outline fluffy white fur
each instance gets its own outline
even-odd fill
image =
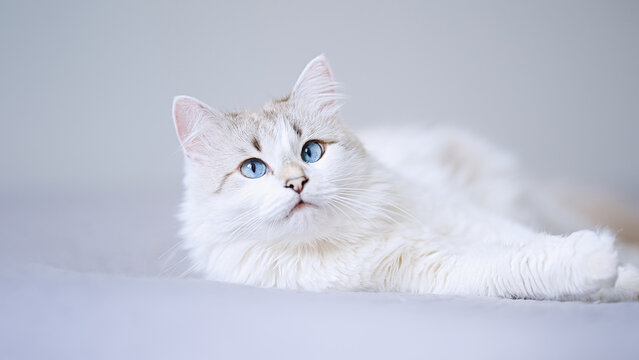
[[[611,232],[583,230],[564,235],[551,235],[548,231],[560,230],[572,221],[570,214],[557,211],[543,212],[508,155],[457,129],[380,129],[362,134],[363,143],[342,125],[339,113],[340,99],[327,60],[321,55],[306,66],[288,97],[267,103],[260,111],[223,114],[188,96],[175,97],[173,111],[178,136],[185,152],[185,193],[181,215],[183,240],[193,262],[193,269],[210,279],[261,286],[319,291],[336,289],[493,296],[536,299],[637,300],[639,277],[630,265],[619,266]],[[239,171],[240,164],[248,158],[259,158],[269,166],[266,175],[256,179],[245,178]],[[322,141],[325,151],[320,161],[306,164],[300,156],[304,144],[310,140]],[[286,180],[304,175],[308,180],[300,194],[285,186]]]

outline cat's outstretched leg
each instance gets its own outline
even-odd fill
[[[618,259],[614,246],[614,237],[608,232],[579,231],[566,236],[556,236],[525,231],[517,227],[510,229],[499,229],[488,232],[483,228],[479,231],[468,232],[465,236],[433,238],[429,240],[397,241],[395,246],[391,243],[385,256],[377,259],[370,277],[372,285],[386,289],[420,293],[493,296],[512,298],[545,299],[579,299],[588,300],[600,290],[613,287],[617,278]],[[526,241],[512,241],[505,237],[515,235],[529,237]]]

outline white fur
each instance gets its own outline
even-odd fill
[[[326,59],[321,56],[308,63],[287,99],[270,102],[259,113],[222,114],[190,97],[177,97],[174,102],[174,119],[185,154],[185,195],[181,213],[183,242],[193,261],[193,269],[210,279],[261,286],[320,291],[334,289],[493,296],[539,299],[619,300],[637,299],[639,278],[634,268],[624,267],[619,271],[613,236],[609,232],[580,231],[564,236],[538,231],[559,229],[570,217],[559,212],[541,214],[512,157],[460,130],[436,129],[429,131],[384,129],[362,133],[363,144],[343,126],[339,117],[339,96]],[[261,158],[269,167],[267,174],[257,179],[244,178],[237,169],[246,158]],[[325,140],[325,153],[317,163],[304,163],[299,153],[307,140]],[[310,179],[300,194],[284,186],[287,179],[303,175]],[[292,211],[301,199],[309,205]],[[257,139],[260,150],[252,145]]]

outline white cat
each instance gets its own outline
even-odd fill
[[[562,237],[537,231],[531,226],[549,228],[568,220],[539,212],[532,204],[527,189],[508,156],[468,134],[452,129],[421,131],[388,129],[369,133],[363,145],[339,120],[340,98],[327,61],[321,55],[307,64],[289,96],[269,102],[258,112],[221,113],[192,98],[181,96],[174,98],[173,113],[178,136],[185,153],[185,195],[180,217],[183,224],[181,236],[193,262],[193,269],[210,279],[258,286],[320,291],[333,289],[490,296],[537,299],[631,300],[639,298],[639,274],[629,265],[619,266],[611,232],[583,230]]]

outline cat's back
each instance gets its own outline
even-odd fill
[[[398,126],[396,127],[378,126],[361,129],[356,132],[370,155],[396,176],[420,189],[433,193],[465,199],[486,208],[502,213],[520,212],[519,204],[527,186],[520,173],[516,159],[510,154],[487,141],[465,130],[453,127]]]
[[[426,184],[453,183],[457,185],[466,185],[471,186],[487,179],[494,180],[515,175],[518,171],[518,166],[513,156],[485,140],[467,131],[453,127],[431,127],[409,126],[396,127],[378,126],[360,129],[357,133],[367,151],[378,161],[399,175],[411,180]]]

